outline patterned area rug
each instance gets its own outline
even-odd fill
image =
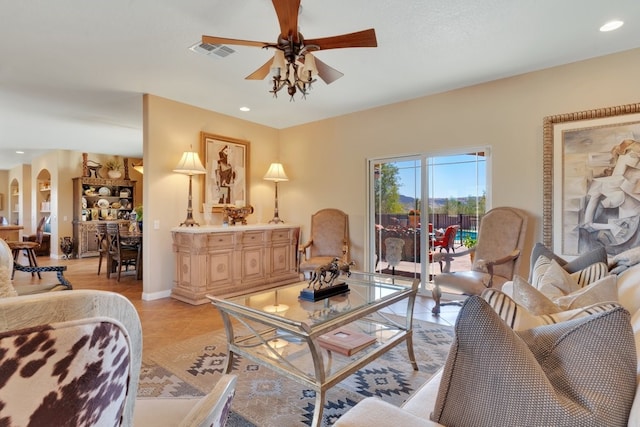
[[[376,396],[395,405],[400,405],[444,364],[454,335],[453,328],[422,321],[414,321],[414,349],[419,367],[419,372],[414,371],[408,361],[406,345],[401,344],[327,391],[323,416],[323,426],[330,426],[344,413],[365,397]],[[232,404],[232,415],[227,426],[233,427],[310,426],[315,406],[315,392],[264,367],[241,357],[235,360],[233,372],[238,375],[235,397]],[[146,357],[143,364],[138,395],[142,397],[179,397],[202,396],[214,386],[224,367],[226,354],[226,338],[223,330],[181,342]]]

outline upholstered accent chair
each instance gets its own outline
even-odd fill
[[[299,246],[299,272],[303,273],[312,272],[317,268],[321,266],[330,263],[336,256],[345,263],[349,261],[349,240],[348,215],[339,209],[328,208],[320,210],[312,215],[311,221],[310,236],[309,240],[305,243]]]
[[[13,252],[5,240],[0,239],[0,278],[0,294],[4,295],[7,291],[3,288],[11,288],[10,293],[16,293],[20,295],[72,289],[72,285],[64,276],[64,272],[68,268],[65,266],[40,266],[34,267],[21,265],[14,259]],[[17,271],[34,274],[37,273],[43,276],[42,282],[47,282],[47,283],[38,283],[15,286],[11,283],[12,275]],[[56,277],[56,281],[52,283],[48,283],[48,278],[52,274],[43,274],[46,273],[55,273]],[[7,278],[2,278],[1,274],[7,274]],[[9,283],[3,283],[5,279]]]
[[[442,257],[445,264],[442,274],[435,276],[432,293],[435,303],[432,310],[433,314],[440,314],[442,287],[453,292],[458,291],[465,295],[479,295],[486,289],[492,287],[500,290],[504,283],[511,280],[518,269],[524,244],[528,218],[527,214],[522,210],[510,207],[498,207],[488,211],[483,217],[478,232],[477,245],[466,251],[455,253],[442,253]],[[450,272],[450,262],[458,257],[469,255],[474,252],[474,261],[470,271]]]
[[[211,392],[203,398],[185,399],[158,398],[154,399],[136,399],[140,373],[142,350],[142,330],[138,315],[132,303],[122,295],[105,291],[77,290],[72,292],[31,295],[0,299],[0,351],[5,362],[11,361],[11,368],[4,369],[3,380],[0,384],[0,417],[7,425],[18,426],[36,425],[97,427],[102,426],[196,426],[225,426],[235,387],[235,375],[224,375]]]

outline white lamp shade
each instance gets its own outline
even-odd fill
[[[276,182],[288,181],[288,178],[283,168],[282,164],[278,163],[272,163],[269,168],[263,179]]]
[[[139,165],[138,163],[137,165],[133,163],[132,164],[133,169],[137,171],[141,174],[143,174],[143,164],[141,161]]]
[[[304,57],[305,60],[304,65],[302,69],[303,74],[302,78],[307,78],[308,76],[308,72],[311,71],[311,76],[314,76],[318,74],[318,70],[316,64],[315,59],[313,55],[309,53],[307,53]]]
[[[197,174],[205,174],[206,170],[203,165],[201,161],[197,152],[185,151],[183,154],[181,159],[174,170],[174,172],[192,175]]]
[[[271,76],[278,76],[282,74],[285,70],[285,60],[283,51],[276,49],[271,67]]]

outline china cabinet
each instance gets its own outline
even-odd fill
[[[73,178],[73,239],[75,243],[75,252],[78,258],[98,256],[98,243],[96,235],[96,225],[98,221],[108,220],[112,221],[117,220],[128,221],[129,215],[134,209],[134,194],[136,181],[119,179],[106,179],[87,177]]]

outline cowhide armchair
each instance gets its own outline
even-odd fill
[[[224,375],[211,393],[201,399],[136,399],[142,355],[142,329],[136,310],[130,301],[121,295],[112,292],[88,290],[76,290],[69,292],[57,292],[13,297],[0,299],[0,424],[14,426],[72,426],[76,427],[147,426],[225,426],[234,390],[236,376]]]

